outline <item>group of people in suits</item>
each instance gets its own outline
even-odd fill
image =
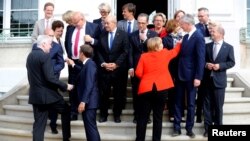
[[[121,123],[122,110],[125,109],[128,74],[131,78],[134,115],[133,121],[136,125],[136,141],[145,141],[147,123],[151,123],[150,114],[153,110],[153,133],[152,140],[157,141],[161,140],[163,110],[165,109],[166,100],[171,98],[167,95],[173,92],[172,96],[171,113],[174,118],[174,127],[173,136],[181,135],[181,123],[183,115],[185,96],[187,101],[187,115],[185,127],[188,137],[195,138],[193,130],[196,106],[197,88],[199,88],[198,95],[200,101],[205,102],[200,104],[199,111],[204,108],[204,121],[205,129],[204,136],[208,135],[208,125],[222,125],[223,110],[226,82],[226,70],[234,66],[234,58],[233,47],[224,41],[224,28],[220,25],[215,25],[209,30],[200,23],[195,25],[194,17],[182,11],[178,20],[169,20],[165,29],[166,18],[163,13],[157,13],[154,17],[155,28],[148,30],[149,16],[145,13],[140,13],[135,20],[136,6],[132,3],[125,4],[122,8],[123,20],[117,21],[116,17],[109,14],[112,10],[108,4],[102,2],[98,7],[101,15],[100,19],[95,19],[93,23],[86,20],[83,13],[69,10],[63,15],[63,19],[68,23],[64,45],[61,38],[64,27],[61,21],[53,19],[54,4],[49,2],[44,5],[45,18],[36,22],[32,36],[33,48],[27,59],[28,76],[30,84],[29,103],[33,105],[34,114],[33,139],[37,141],[43,140],[47,117],[49,115],[52,133],[58,133],[56,126],[57,113],[62,113],[63,135],[63,140],[67,141],[70,137],[70,120],[76,120],[81,112],[87,139],[91,141],[101,141],[96,122],[97,109],[100,109],[100,115],[99,122],[107,122],[109,113],[110,99],[111,93],[114,98],[113,110],[114,122]],[[68,65],[68,86],[59,80],[60,72],[64,66],[64,60]],[[58,88],[69,91],[69,105],[58,92]],[[200,8],[199,13],[200,17],[207,13],[206,8]],[[212,39],[211,43],[206,44],[204,39],[208,36]],[[213,50],[217,51],[216,58]],[[180,35],[178,29],[182,30]],[[173,27],[171,31],[167,29]],[[38,67],[39,70],[32,69]],[[61,65],[60,69],[56,66]]]

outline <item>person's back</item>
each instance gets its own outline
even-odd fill
[[[70,124],[69,105],[64,101],[63,96],[59,94],[58,89],[63,91],[70,90],[74,87],[72,85],[68,85],[58,79],[54,74],[54,69],[53,71],[50,55],[49,53],[51,48],[52,38],[47,35],[39,35],[37,41],[37,48],[34,48],[28,56],[26,64],[28,79],[30,87],[29,92],[29,104],[32,104],[34,116],[33,131],[33,140],[38,141],[44,141],[44,134],[47,123],[48,114],[49,110],[54,110],[58,113],[61,113],[63,138],[64,141],[69,141],[70,136]]]

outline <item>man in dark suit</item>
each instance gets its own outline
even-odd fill
[[[108,112],[109,104],[109,99],[111,92],[111,87],[113,87],[114,106],[113,105],[114,121],[117,123],[121,122],[120,116],[122,112],[122,110],[125,106],[126,100],[126,86],[128,75],[127,57],[129,48],[128,36],[126,32],[121,30],[117,28],[117,21],[115,16],[111,16],[106,17],[105,22],[105,27],[106,31],[101,34],[99,42],[99,47],[97,52],[98,54],[98,59],[99,75],[101,99],[100,104],[100,116],[99,122],[103,122],[107,121]]]
[[[100,29],[99,29],[97,24],[91,23],[86,21],[84,16],[83,13],[79,12],[74,12],[72,19],[72,24],[75,26],[70,28],[66,31],[65,42],[65,48],[69,59],[71,59],[75,62],[76,66],[82,66],[82,62],[79,59],[79,50],[81,45],[86,44],[91,44],[93,47],[95,52],[95,48],[98,43],[98,37],[100,33]],[[77,101],[77,93],[75,88],[74,90],[70,92],[70,97],[71,111],[71,119],[73,120],[77,120],[77,114],[78,116],[77,107],[79,105],[76,105]],[[74,65],[70,66],[68,66],[69,70],[68,83],[70,84],[74,84],[76,79],[77,74],[79,73],[80,69],[74,69]]]
[[[204,37],[210,37],[210,34],[208,29],[209,15],[209,10],[207,8],[203,7],[202,7],[198,9],[198,17],[199,23],[198,23],[195,25],[197,29],[201,32]]]
[[[159,35],[155,32],[147,29],[148,21],[148,15],[144,13],[140,13],[142,14],[139,14],[137,19],[138,23],[138,27],[139,29],[132,33],[131,34],[129,38],[130,45],[129,56],[129,74],[131,78],[132,87],[133,103],[134,114],[134,118],[133,122],[136,123],[137,121],[137,103],[138,91],[139,83],[139,79],[134,74],[136,68],[141,54],[148,51],[147,46],[147,41],[148,39],[153,37],[157,37]]]
[[[180,25],[183,30],[188,33],[183,38],[181,50],[179,55],[178,70],[178,76],[176,82],[176,91],[177,89],[175,100],[174,123],[174,129],[173,136],[177,136],[181,134],[181,120],[183,105],[182,98],[183,100],[186,92],[187,95],[187,108],[186,131],[187,131],[186,135],[192,138],[196,137],[192,130],[194,125],[195,110],[196,88],[199,86],[203,76],[204,67],[205,63],[205,42],[202,34],[195,28],[195,24],[194,17],[189,14],[185,14],[180,20]]]
[[[57,79],[59,79],[61,70],[64,68],[63,50],[61,46],[57,43],[53,41],[52,42],[52,47],[49,52],[51,60],[54,73]],[[56,134],[58,133],[57,126],[56,122],[58,117],[56,111],[52,109],[50,110],[49,111],[49,115],[48,115],[51,122],[50,121],[50,125],[52,133],[52,134]],[[46,29],[45,31],[45,35],[47,35],[51,37],[52,39],[54,36],[54,31],[51,29]],[[38,48],[37,43],[35,43],[32,48],[33,50]]]
[[[101,3],[98,7],[100,15],[101,15],[101,17],[97,19],[95,19],[94,18],[93,23],[99,24],[98,25],[101,31],[104,29],[105,29],[104,26],[104,21],[107,16],[108,16],[111,11],[111,8],[109,4],[107,3]]]
[[[61,114],[62,122],[63,141],[68,141],[71,135],[70,130],[70,119],[69,108],[68,104],[64,101],[63,96],[58,93],[57,88],[61,89],[62,91],[71,90],[73,86],[68,84],[68,85],[58,80],[54,74],[54,70],[53,69],[49,52],[51,48],[52,38],[46,35],[40,35],[37,40],[37,44],[38,48],[33,49],[31,53],[28,55],[26,65],[29,83],[30,87],[29,92],[29,104],[32,104],[33,108],[34,115],[33,134],[33,141],[44,141],[44,132],[46,127],[48,114],[49,109],[52,109]]]
[[[209,18],[209,10],[207,8],[203,7],[202,7],[198,9],[198,17],[199,23],[195,24],[196,28],[201,32],[204,37],[205,41],[205,43],[207,43],[211,42],[210,35],[208,28]],[[202,115],[203,107],[202,109],[204,99],[205,87],[204,89],[203,80],[198,88],[197,94],[196,107],[197,105],[196,112],[196,121],[197,123],[201,123],[202,121]]]
[[[213,125],[222,125],[223,123],[223,108],[225,96],[225,89],[227,85],[227,77],[226,70],[232,68],[235,64],[234,51],[233,46],[232,46],[224,41],[224,36],[225,32],[223,27],[220,25],[216,25],[218,26],[213,27],[211,31],[211,35],[213,42],[210,43],[206,45],[206,61],[204,79],[206,91],[204,98],[204,103],[203,107],[204,111],[204,125],[205,129],[204,136],[207,137],[208,135],[208,126]]]
[[[83,66],[78,76],[77,77],[76,82],[78,97],[78,112],[83,114],[82,115],[85,129],[86,136],[88,141],[100,141],[100,137],[96,122],[96,112],[99,105],[99,94],[97,80],[97,67],[95,63],[91,58],[93,55],[93,48],[89,45],[85,44],[80,47],[80,51],[79,58],[83,63]],[[75,63],[71,59],[69,62],[71,65]]]

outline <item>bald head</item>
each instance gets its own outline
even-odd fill
[[[47,28],[47,30],[46,28],[44,34],[50,36],[50,37],[54,37],[54,31],[51,29]]]

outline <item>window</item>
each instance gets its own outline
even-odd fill
[[[0,0],[0,33],[4,32],[2,31],[3,27],[3,0]]]
[[[247,36],[250,37],[250,0],[247,0]]]
[[[11,30],[10,33],[12,37],[18,37],[27,36],[31,36],[33,28],[34,25],[38,18],[38,0],[11,0],[11,21],[10,26]]]

